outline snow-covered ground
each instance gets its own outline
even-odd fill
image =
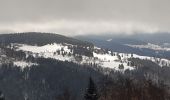
[[[117,56],[113,56],[110,54],[101,54],[93,53],[93,56],[97,58],[98,58],[101,63],[101,64],[103,67],[107,67],[115,69],[115,70],[119,70],[119,65],[122,64],[123,64],[124,68],[124,70],[129,69],[131,70],[135,68],[132,67],[127,65],[127,61],[128,62],[126,58],[126,61],[122,62],[122,59],[121,62]]]
[[[62,44],[58,44],[54,43],[55,44],[49,44],[42,46],[34,46],[22,44],[19,44],[19,49],[25,51],[29,51],[34,53],[38,53],[49,52],[47,53],[52,52],[56,52],[57,50],[61,50],[62,49],[66,52],[71,52],[69,48],[68,50],[68,46],[63,46]]]
[[[71,50],[67,47],[71,45],[70,44],[66,45],[59,44],[53,43],[55,44],[49,44],[42,46],[34,46],[22,44],[17,44],[19,45],[17,50],[22,50],[28,53],[28,52],[30,53],[31,52],[34,57],[38,57],[51,58],[62,61],[68,61],[81,64],[94,64],[94,63],[99,65],[103,67],[110,68],[117,70],[120,70],[120,67],[118,66],[123,65],[123,67],[124,65],[123,70],[129,69],[132,70],[135,68],[127,64],[128,62],[128,58],[131,58],[132,56],[132,54],[128,54],[122,53],[113,52],[114,54],[115,55],[111,54],[111,51],[108,52],[110,53],[102,54],[94,52],[93,53],[93,57],[89,57],[82,55],[81,54],[82,58],[81,61],[77,61],[76,57],[74,56],[72,50]],[[170,65],[170,60],[157,58],[145,56],[141,56],[139,55],[133,54],[133,58],[145,59],[150,60],[154,62],[157,62],[159,59],[159,65],[162,66],[164,65],[162,64]],[[16,65],[25,66],[32,65],[27,63],[21,62],[16,62],[14,64]],[[57,51],[63,52],[67,52],[67,54],[66,55],[58,54],[57,55]],[[98,50],[101,48],[95,47],[94,48],[94,49]],[[119,54],[119,58],[118,56]],[[120,58],[121,56],[121,60]],[[68,55],[69,54],[71,55]]]
[[[109,42],[113,40],[111,39],[107,39],[109,40],[105,40]]]
[[[68,46],[65,46],[61,44],[57,44],[55,43],[53,44],[49,44],[42,46],[36,46],[21,44],[19,44],[19,46],[17,50],[23,50],[21,51],[31,52],[34,57],[38,57],[51,58],[56,59],[62,61],[73,61],[74,57],[72,56],[73,55],[69,56],[68,57],[68,53],[72,54],[73,53],[69,48],[68,50]],[[62,53],[65,52],[67,53],[67,55],[64,55],[63,57]],[[61,54],[57,54],[57,51],[61,52],[59,53]]]
[[[22,68],[29,67],[33,65],[38,65],[38,64],[30,62],[22,61],[14,61],[13,63],[14,65]]]
[[[125,45],[136,48],[146,48],[156,50],[169,51],[170,51],[170,48],[165,47],[161,47],[161,46],[150,43],[146,44],[148,45],[135,45],[125,44]]]

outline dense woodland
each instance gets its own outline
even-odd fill
[[[135,67],[136,66],[135,70],[129,70],[121,71],[125,66],[119,65],[120,71],[116,71],[108,68],[103,68],[95,64],[83,65],[76,63],[65,61],[60,61],[53,59],[40,57],[36,58],[31,55],[30,54],[27,58],[25,52],[21,51],[17,51],[10,47],[9,43],[28,43],[32,45],[41,45],[45,44],[36,38],[31,39],[27,34],[18,34],[13,37],[13,36],[9,34],[0,36],[1,43],[0,47],[1,53],[6,55],[5,59],[0,59],[4,62],[0,66],[0,100],[170,100],[170,67],[164,66],[160,67],[155,63],[148,60],[144,60],[133,58],[129,59],[131,65]],[[86,42],[81,42],[68,38],[68,43],[75,44],[79,43],[80,45],[72,48],[74,57],[78,54],[77,60],[81,60],[81,55],[85,55],[89,57],[93,56],[91,52],[93,45]],[[30,67],[23,68],[15,66],[11,61],[16,59],[19,60],[23,60],[29,62],[37,63],[39,65],[34,65]],[[51,39],[53,36],[51,33],[47,43],[53,43],[59,40]],[[82,44],[83,45],[90,46],[90,49],[83,48]],[[101,52],[105,53],[109,50],[103,50],[95,52]],[[18,37],[23,37],[23,40],[18,39]],[[47,37],[42,35],[41,39]],[[63,52],[62,56],[66,55]],[[34,41],[31,44],[32,39]],[[120,60],[121,58],[120,54],[119,56]],[[61,41],[58,42],[62,43]],[[62,41],[62,35],[61,38]],[[8,44],[8,49],[7,45]]]
[[[82,46],[86,46],[93,47],[93,44],[89,42],[83,41],[82,41],[68,37],[62,35],[49,33],[45,33],[45,34],[38,32],[39,33],[35,32],[28,32],[24,33],[19,33],[5,34],[1,34],[0,37],[0,43],[6,44],[13,43],[18,43],[25,44],[36,45],[40,46],[53,43],[66,43],[76,45]]]
[[[27,58],[24,57],[24,52],[20,51],[13,51],[8,50],[7,56],[11,56],[20,59],[24,59],[24,60],[38,63],[38,65],[24,68],[22,68],[15,66],[11,63],[0,65],[0,89],[4,96],[6,100],[48,100],[169,100],[169,90],[170,76],[169,74],[170,68],[165,66],[161,67],[154,63],[150,61],[137,59],[131,59],[134,65],[139,67],[132,71],[128,70],[124,72],[115,71],[110,69],[103,68],[94,64],[92,65],[81,65],[70,62],[64,61],[66,62],[59,61],[52,59],[39,58],[35,58],[31,56]]]
[[[56,61],[51,59],[44,59],[42,58],[36,61],[41,65],[29,67],[22,69],[18,67],[10,65],[2,65],[0,68],[0,89],[4,95],[4,98],[7,100],[46,100],[170,100],[169,89],[169,85],[165,84],[163,80],[158,80],[156,81],[141,75],[137,77],[138,72],[132,72],[126,71],[124,74],[119,72],[112,72],[108,75],[104,75],[99,71],[103,70],[93,65],[94,69],[88,66],[81,66],[73,63]],[[95,70],[98,69],[98,71]]]

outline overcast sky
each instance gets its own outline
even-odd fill
[[[141,33],[145,32],[149,33],[162,32],[170,32],[170,0],[0,0],[0,33],[17,32],[26,32],[30,31],[47,32],[52,32],[64,34],[68,35],[87,34],[98,34],[111,33],[115,34],[121,33],[126,34]]]

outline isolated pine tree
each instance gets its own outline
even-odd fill
[[[85,100],[98,100],[98,97],[97,90],[96,86],[91,77],[89,79],[89,84],[85,94]]]
[[[119,64],[119,68],[120,70],[124,69],[124,65],[123,64]]]

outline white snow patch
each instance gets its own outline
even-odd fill
[[[42,46],[34,46],[22,44],[21,43],[19,49],[25,51],[29,51],[35,53],[51,52],[56,52],[57,50],[61,50],[63,47],[64,51],[69,52],[70,52],[70,49],[68,49],[68,46],[63,46],[62,44],[58,44],[54,43],[55,44],[49,44]]]
[[[117,56],[113,56],[109,54],[98,54],[94,52],[93,53],[94,57],[98,58],[101,65],[102,66],[107,68],[111,68],[116,70],[120,70],[119,67],[119,65],[123,64],[124,67],[123,70],[130,69],[128,70],[133,70],[134,68],[130,66],[127,65],[127,61],[125,62],[120,62],[124,60],[119,60]]]
[[[55,44],[49,44],[42,46],[33,46],[29,45],[21,44],[20,45],[18,48],[18,50],[21,50],[33,53],[32,55],[35,57],[38,57],[51,58],[58,60],[65,61],[73,61],[74,57],[72,56],[73,55],[69,56],[68,57],[68,53],[72,54],[73,52],[67,47],[71,45],[65,45],[59,44],[53,43]],[[65,52],[67,53],[67,55],[64,55],[63,57],[62,53]],[[57,52],[59,49],[60,54],[57,54]]]
[[[145,56],[141,56],[136,54],[131,55],[133,54],[121,53],[113,52],[114,55],[111,55],[111,51],[108,52],[110,53],[102,54],[94,52],[93,53],[93,57],[89,57],[82,55],[82,61],[76,61],[75,56],[73,56],[73,51],[72,51],[67,47],[71,45],[67,45],[59,44],[53,43],[55,44],[49,44],[42,46],[34,46],[22,44],[19,44],[18,49],[19,50],[28,51],[26,52],[31,52],[34,57],[38,57],[51,58],[62,61],[67,61],[76,63],[81,64],[96,64],[101,66],[102,67],[111,68],[116,70],[120,70],[119,67],[119,65],[123,64],[124,67],[123,70],[129,69],[132,70],[135,68],[131,66],[128,66],[128,58],[135,58],[151,60],[151,61],[155,62],[159,61],[158,65],[159,64],[161,66],[166,65],[170,65],[170,60],[157,58]],[[96,50],[101,50],[101,48],[95,47],[93,48]],[[63,52],[67,52],[66,56],[61,54]],[[117,55],[120,55],[121,59],[119,59]],[[59,49],[60,53],[59,55],[57,52]],[[70,54],[72,55],[67,55]],[[24,66],[27,64],[23,65]],[[72,44],[71,46],[73,46]]]
[[[161,46],[150,43],[149,43],[145,45],[135,45],[125,44],[125,45],[136,48],[145,48],[155,50],[159,50],[166,51],[170,51],[170,48],[165,47],[161,47]]]
[[[109,54],[98,54],[94,52],[93,51],[93,56],[98,58],[99,59],[103,61],[112,61],[117,60],[117,57],[116,56],[112,56]]]
[[[14,61],[13,63],[14,65],[22,68],[29,67],[33,65],[37,65],[39,64],[30,62],[22,61]]]
[[[113,40],[111,39],[107,39],[109,40],[105,40],[109,42]]]

